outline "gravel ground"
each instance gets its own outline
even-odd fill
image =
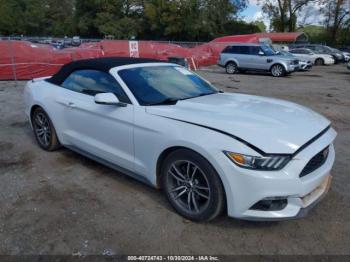
[[[239,74],[232,76],[224,74],[224,70],[214,66],[199,72],[218,87],[228,92],[236,92],[275,97],[290,100],[312,108],[331,119],[338,135],[335,145],[337,155],[333,172],[334,178],[331,190],[324,200],[304,219],[284,222],[249,222],[236,220],[223,216],[210,223],[193,223],[185,220],[175,213],[160,192],[66,149],[51,153],[44,152],[37,146],[23,112],[22,91],[25,83],[0,82],[0,254],[138,254],[299,254],[350,254],[350,178],[349,174],[350,160],[350,73],[342,64],[328,67],[315,67],[310,72],[296,73],[285,78],[277,79],[264,74]]]

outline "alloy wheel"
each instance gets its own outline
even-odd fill
[[[274,65],[272,68],[271,72],[273,76],[278,77],[283,75],[283,70],[284,70],[282,66],[280,65]]]
[[[206,209],[209,203],[211,195],[211,191],[209,185],[208,179],[205,173],[195,164],[189,161],[185,160],[178,160],[173,163],[168,170],[168,177],[167,181],[170,192],[170,196],[175,204],[181,209],[185,211],[190,213],[197,214]]]
[[[51,135],[52,133],[49,120],[45,114],[41,112],[38,112],[38,113],[34,115],[33,122],[35,134],[37,138],[37,139],[42,146],[47,147],[50,145],[51,139]]]
[[[233,63],[229,63],[226,67],[226,72],[229,74],[234,74],[236,72],[237,68],[235,64]]]

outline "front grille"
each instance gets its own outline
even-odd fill
[[[300,174],[299,177],[303,177],[311,173],[320,167],[326,162],[329,152],[329,146],[327,147],[313,157],[306,165]]]
[[[298,65],[299,64],[299,60],[294,60],[293,63],[294,61],[294,65]]]

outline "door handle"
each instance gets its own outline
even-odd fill
[[[75,108],[76,106],[73,102],[69,102],[68,101],[67,106],[71,108]]]

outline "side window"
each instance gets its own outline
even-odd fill
[[[241,54],[250,54],[250,47],[248,46],[241,46]]]
[[[251,46],[250,49],[250,54],[253,55],[259,55],[260,48],[257,46]]]
[[[234,54],[238,54],[239,53],[238,46],[231,46],[231,53]]]
[[[231,53],[231,51],[232,47],[230,46],[228,46],[224,48],[222,52],[223,53]]]
[[[300,50],[291,50],[290,52],[294,54],[301,54]]]
[[[330,50],[322,46],[319,46],[318,49],[318,51],[327,53],[327,52],[331,51]]]
[[[89,95],[95,95],[99,93],[114,93],[118,98],[122,102],[127,103],[131,103],[129,99],[121,87],[115,79],[108,73],[96,70],[77,70],[70,74],[62,84],[62,87],[77,92]]]

